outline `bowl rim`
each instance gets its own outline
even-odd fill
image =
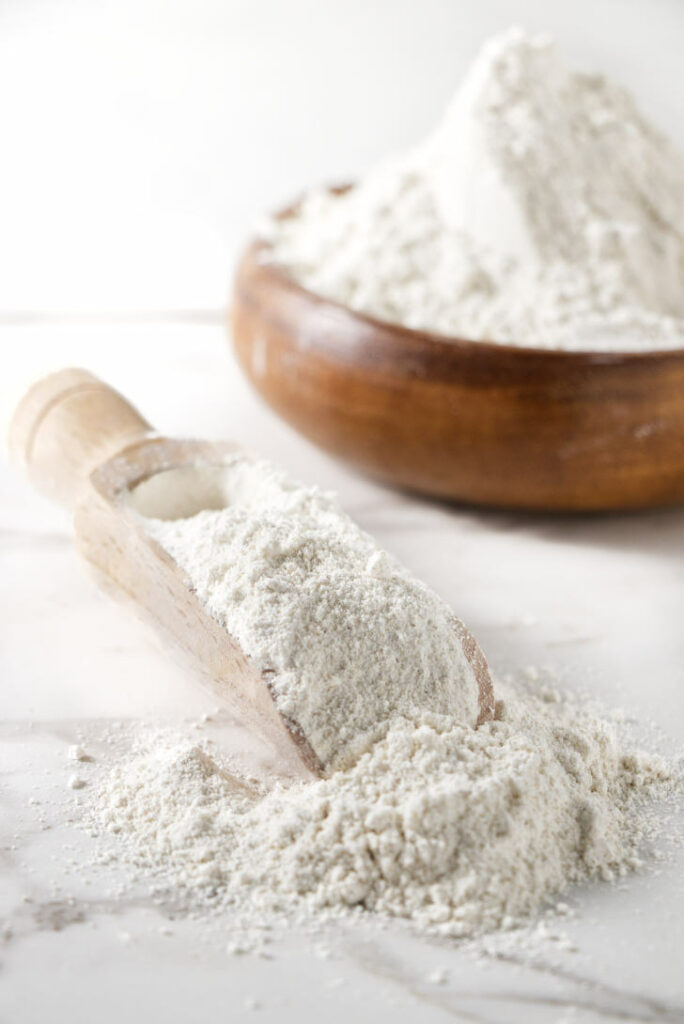
[[[269,274],[277,284],[322,307],[328,307],[344,314],[352,320],[376,331],[392,333],[409,348],[439,350],[444,356],[450,351],[455,354],[488,356],[506,359],[547,359],[552,362],[592,365],[607,365],[679,361],[684,361],[684,343],[677,347],[649,349],[587,349],[573,350],[468,339],[428,330],[411,327],[376,317],[309,289],[294,278],[284,265],[273,259],[264,258],[264,254],[274,249],[268,236],[257,231],[248,243],[238,264],[240,269],[247,260],[253,259],[262,272]],[[270,215],[270,220],[282,220],[294,214],[308,192],[303,192],[294,200]],[[354,186],[352,182],[322,186],[322,190],[342,195]]]

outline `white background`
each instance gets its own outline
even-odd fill
[[[382,0],[0,0],[0,311],[115,311],[218,310],[225,305],[233,258],[260,212],[277,206],[313,182],[354,178],[376,158],[417,141],[435,123],[482,39],[513,24],[554,33],[569,61],[589,70],[605,70],[634,90],[646,111],[684,144],[683,91],[684,3],[674,0]]]

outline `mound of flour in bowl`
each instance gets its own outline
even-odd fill
[[[550,39],[512,30],[486,43],[435,132],[413,151],[382,163],[343,196],[321,191],[310,194],[292,216],[273,222],[268,229],[273,258],[309,289],[367,314],[403,325],[464,338],[561,349],[645,349],[684,346],[684,156],[639,112],[631,95],[602,76],[568,71]]]
[[[342,511],[333,496],[292,481],[266,461],[252,462],[240,456],[220,471],[218,507],[175,519],[144,518],[145,528],[175,559],[211,616],[230,633],[267,679],[278,709],[303,732],[326,770],[338,766],[364,746],[393,714],[411,715],[419,709],[443,713],[470,727],[478,721],[484,699],[469,657],[469,639],[450,608],[384,551]]]
[[[660,758],[625,748],[611,725],[565,702],[504,689],[497,718],[474,729],[446,715],[425,713],[396,718],[383,735],[350,766],[322,780],[259,792],[237,783],[213,748],[169,734],[154,735],[111,771],[102,784],[94,817],[95,831],[113,833],[123,856],[194,907],[237,909],[245,914],[344,913],[358,909],[404,918],[427,931],[462,937],[522,923],[575,881],[616,878],[638,867],[645,824],[645,797],[673,785],[670,770]]]

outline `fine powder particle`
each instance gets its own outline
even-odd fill
[[[103,777],[95,809],[94,828],[117,835],[123,855],[198,906],[271,914],[310,912],[336,915],[359,909],[408,919],[418,927],[450,936],[467,936],[523,922],[574,881],[616,878],[639,866],[643,838],[654,830],[647,799],[678,786],[677,774],[660,757],[635,750],[621,741],[615,727],[540,685],[536,695],[531,672],[525,690],[499,685],[496,715],[476,728],[477,690],[458,644],[452,645],[449,615],[437,598],[405,572],[347,519],[330,497],[291,482],[270,465],[238,458],[209,477],[210,469],[195,472],[211,508],[200,511],[181,489],[185,479],[166,473],[140,488],[132,503],[148,529],[181,564],[210,612],[239,638],[259,664],[280,667],[286,684],[273,683],[275,700],[296,715],[322,755],[341,765],[323,779],[292,784],[241,780],[212,745],[158,732]],[[186,518],[159,520],[160,504]],[[340,749],[334,734],[346,725],[349,731]]]
[[[221,472],[225,508],[204,510],[187,518],[168,520],[145,518],[145,528],[175,558],[210,615],[228,631],[265,676],[280,712],[299,727],[326,769],[334,768],[363,748],[394,712],[410,716],[421,709],[446,714],[467,725],[475,725],[480,713],[478,682],[463,649],[461,625],[440,599],[385,552],[344,513],[331,495],[293,483],[268,463],[238,458]]]
[[[684,346],[684,156],[640,113],[629,93],[599,75],[568,72],[550,39],[512,30],[486,43],[435,132],[414,150],[377,165],[359,184],[340,197],[321,190],[308,195],[294,214],[269,224],[267,234],[274,247],[269,255],[310,290],[381,319],[462,338],[550,348],[638,350]]]
[[[561,701],[550,704],[535,696],[505,690],[505,699],[498,718],[473,729],[447,716],[425,713],[413,719],[396,718],[386,734],[350,767],[322,780],[285,787],[278,784],[263,796],[239,786],[217,756],[199,744],[162,734],[107,775],[99,797],[99,827],[117,835],[127,856],[138,868],[149,871],[200,906],[277,914],[293,912],[344,913],[356,908],[406,918],[427,931],[461,937],[522,923],[573,882],[591,878],[614,879],[638,867],[645,820],[641,811],[645,794],[666,789],[672,777],[660,757],[622,749],[613,726]]]

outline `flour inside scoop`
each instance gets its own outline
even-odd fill
[[[441,599],[385,552],[343,512],[334,497],[316,488],[297,484],[267,462],[238,457],[223,468],[211,467],[147,485],[132,501],[139,512],[157,514],[144,519],[145,528],[179,564],[208,613],[232,635],[265,677],[281,715],[305,736],[327,771],[353,761],[395,716],[429,712],[445,714],[471,729],[493,712],[493,696],[486,663],[473,639]],[[198,512],[192,493],[211,502],[208,507]],[[180,511],[180,518],[169,518],[170,510]]]

